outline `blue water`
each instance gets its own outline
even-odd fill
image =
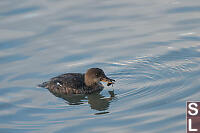
[[[99,1],[85,0],[68,1],[64,0],[27,0],[1,0],[0,5],[0,98],[0,133],[52,133],[50,132],[58,133],[67,132],[80,133],[108,133],[112,132],[119,133],[181,133],[185,132],[186,123],[185,118],[185,105],[187,100],[200,100],[200,1],[196,0],[167,0],[163,1],[155,0],[148,1],[144,0],[127,1],[115,0],[103,0]],[[79,72],[84,73],[87,69],[93,67],[98,67],[103,69],[108,77],[114,78],[117,82],[113,87],[107,87],[99,94],[94,94],[87,96],[60,97],[54,95],[44,88],[37,88],[38,84],[60,74],[70,72]]]

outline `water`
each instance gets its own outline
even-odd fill
[[[66,132],[99,133],[103,132],[128,133],[136,132],[141,133],[181,133],[185,132],[185,102],[188,100],[199,100],[200,90],[200,42],[200,1],[196,0],[164,0],[166,1],[154,0],[149,1],[143,0],[138,0],[134,1],[130,0],[123,1],[119,0],[105,0],[101,1],[83,0],[69,1],[61,0],[28,0],[0,0],[0,42],[0,132],[4,133],[43,132],[53,132],[57,133]],[[67,72],[84,72],[91,67],[99,67],[103,69],[107,75],[117,81],[113,87],[107,87],[99,94],[95,94],[87,96],[63,97],[64,99],[55,96],[45,89],[35,87],[40,83],[60,74]]]

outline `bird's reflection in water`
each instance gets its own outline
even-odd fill
[[[110,103],[115,97],[114,90],[112,91],[108,91],[110,96],[108,97],[106,97],[99,93],[99,92],[88,95],[73,95],[59,94],[49,91],[57,97],[59,97],[67,101],[66,103],[70,105],[78,105],[83,104],[87,102],[90,104],[91,109],[98,110],[96,111],[101,111],[101,112],[94,114],[96,115],[105,114],[110,112],[105,112],[109,107]]]

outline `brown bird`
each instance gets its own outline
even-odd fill
[[[41,87],[48,88],[50,92],[61,94],[90,94],[94,92],[98,92],[102,91],[104,87],[100,81],[107,82],[107,86],[114,84],[115,80],[111,79],[107,77],[102,69],[98,68],[89,68],[85,74],[77,73],[68,73],[60,75],[56,77],[50,79],[50,81],[45,82],[37,86]]]

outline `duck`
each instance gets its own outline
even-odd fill
[[[87,73],[68,73],[62,74],[56,77],[51,78],[49,81],[43,83],[38,85],[38,87],[40,87],[47,88],[50,92],[58,94],[68,94],[66,95],[75,94],[89,94],[102,91],[104,87],[101,81],[103,82],[107,82],[107,86],[113,85],[115,81],[116,80],[107,77],[102,69],[98,68],[90,68],[85,72]]]

